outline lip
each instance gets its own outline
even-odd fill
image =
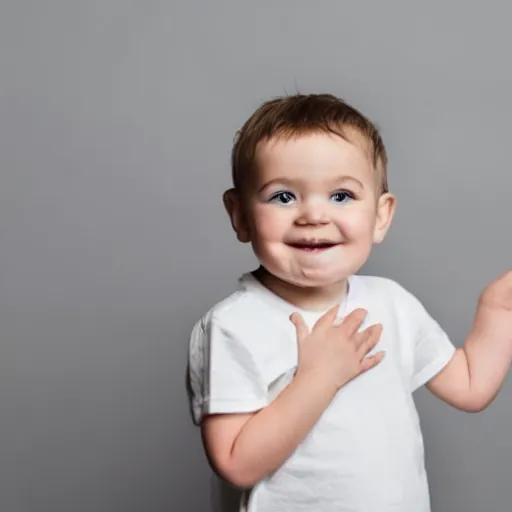
[[[324,252],[329,250],[341,244],[339,242],[335,242],[327,240],[322,240],[316,239],[314,240],[303,240],[288,242],[287,245],[292,248],[306,252]]]

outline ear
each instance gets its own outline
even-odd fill
[[[396,197],[388,192],[380,196],[377,203],[377,209],[376,222],[374,230],[374,243],[379,244],[383,241],[387,233],[392,222],[396,207]]]
[[[240,195],[236,189],[232,188],[224,192],[223,199],[224,206],[230,218],[231,224],[240,242],[245,243],[250,242],[249,230],[245,214]]]

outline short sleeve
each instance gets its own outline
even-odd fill
[[[437,321],[433,319],[424,306],[415,298],[413,298],[414,304],[412,316],[415,323],[414,349],[413,364],[413,373],[411,383],[413,392],[429,381],[445,367],[454,355],[456,349],[446,333],[438,323]]]
[[[220,321],[213,316],[196,324],[191,333],[189,344],[188,379],[188,389],[191,408],[194,424],[199,425],[203,417],[208,414],[227,413],[244,413],[256,411],[267,405],[267,390],[260,372],[249,349],[242,340],[227,328],[222,326]]]

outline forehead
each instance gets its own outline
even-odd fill
[[[317,181],[323,178],[330,179],[343,176],[352,176],[364,181],[373,180],[373,167],[367,145],[361,136],[350,137],[348,140],[336,134],[324,133],[311,133],[302,135],[276,137],[259,144],[256,154],[257,170],[257,178],[259,182],[275,179],[281,177],[288,179],[298,178],[302,179],[313,178]]]

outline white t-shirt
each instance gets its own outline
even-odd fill
[[[341,389],[302,443],[280,468],[265,478],[246,493],[241,509],[250,512],[430,512],[430,499],[424,464],[423,439],[412,393],[439,372],[453,356],[455,348],[439,325],[413,295],[391,279],[359,275],[350,277],[347,296],[340,308],[340,317],[361,306],[369,312],[362,329],[374,323],[383,323],[382,337],[373,352],[384,350],[387,354],[380,364],[356,378]],[[278,297],[262,285],[250,272],[240,278],[239,289],[211,309],[193,328],[189,346],[189,370],[190,398],[194,423],[199,425],[203,415],[214,413],[244,413],[256,411],[268,405],[293,377],[297,362],[296,331],[288,316],[298,310],[311,328],[322,313],[301,310]]]

